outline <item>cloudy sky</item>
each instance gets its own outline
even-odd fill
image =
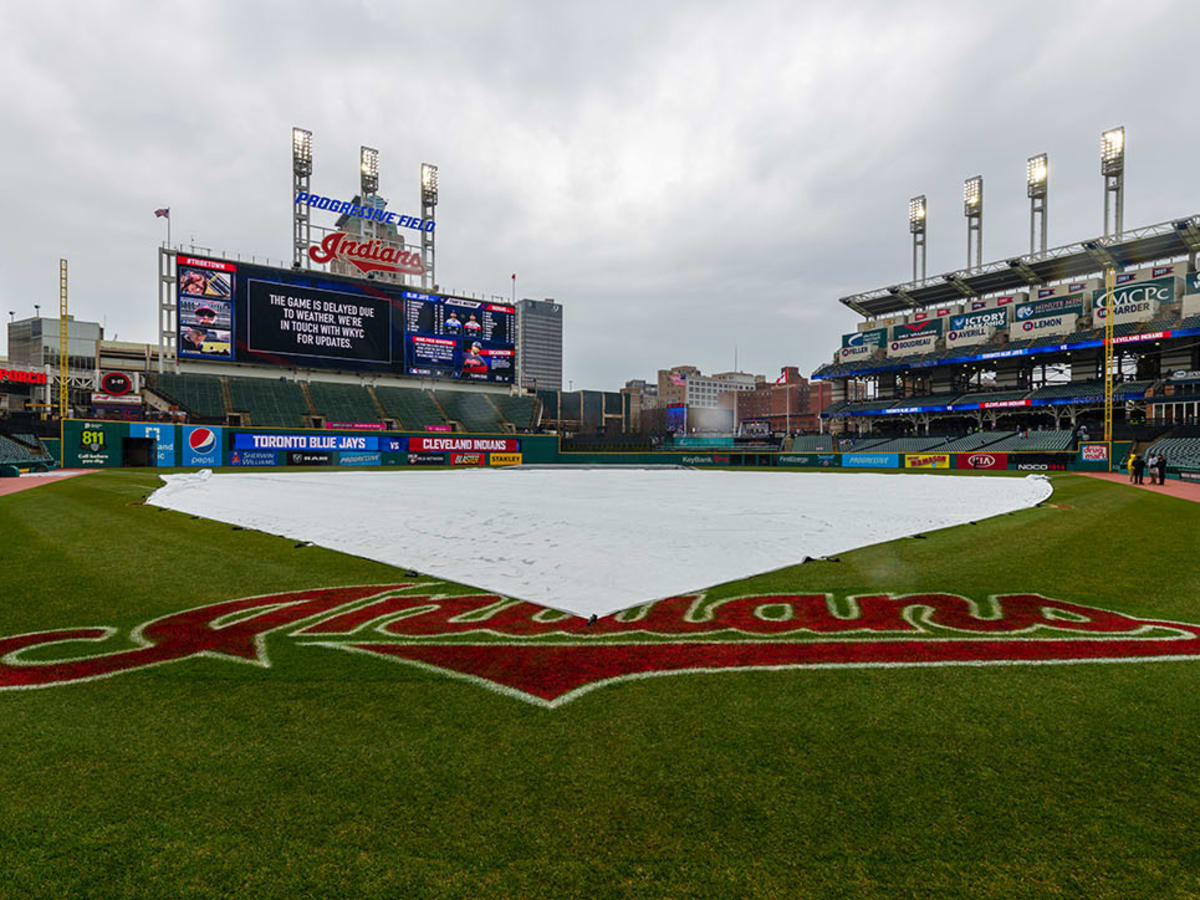
[[[907,280],[911,266],[906,217],[909,196],[929,195],[929,274],[965,265],[961,180],[979,173],[985,178],[985,260],[1027,250],[1026,157],[1046,151],[1051,159],[1050,245],[1096,236],[1102,226],[1099,132],[1122,123],[1128,131],[1127,228],[1200,212],[1196,114],[1188,46],[1200,28],[1200,3],[1141,0],[1134,9],[1126,2],[570,3],[207,2],[199,3],[0,3],[0,123],[0,311],[22,317],[55,307],[58,257],[70,258],[72,311],[124,340],[156,340],[156,246],[166,235],[154,208],[170,206],[174,241],[277,260],[290,257],[290,127],[314,131],[314,192],[348,199],[356,190],[359,145],[381,150],[381,192],[399,212],[417,212],[419,163],[439,164],[438,279],[444,289],[508,295],[514,271],[520,296],[557,298],[565,305],[565,377],[578,386],[610,389],[669,365],[691,363],[708,372],[732,368],[772,374],[787,363],[809,371],[825,361],[855,316],[835,301],[842,295]]]

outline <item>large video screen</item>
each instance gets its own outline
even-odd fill
[[[515,374],[515,308],[506,304],[416,291],[402,287],[368,283],[317,272],[287,270],[181,255],[177,258],[179,357],[277,365],[293,368],[326,368],[385,371],[397,374],[511,384]]]

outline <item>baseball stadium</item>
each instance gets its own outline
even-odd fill
[[[312,133],[292,131],[292,259],[279,262],[166,241],[156,248],[155,343],[123,344],[73,316],[70,259],[55,272],[60,315],[11,323],[0,411],[0,530],[7,601],[0,609],[0,850],[7,896],[1193,896],[1200,894],[1200,794],[1195,737],[1200,724],[1200,423],[1200,214],[1127,230],[1123,225],[1124,129],[1103,133],[1104,231],[1059,248],[1046,246],[1046,157],[1029,159],[1030,253],[984,263],[981,178],[964,184],[970,266],[931,278],[925,273],[925,198],[911,202],[912,280],[823,300],[845,333],[830,355],[707,404],[690,402],[705,378],[684,366],[619,390],[567,389],[543,368],[546,302],[442,289],[436,271],[438,168],[422,165],[419,211],[397,217],[378,194],[377,151],[363,147],[359,195],[335,199],[313,184]]]

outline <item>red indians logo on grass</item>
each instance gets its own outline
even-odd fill
[[[599,687],[627,680],[679,674],[758,670],[1151,661],[1200,658],[1200,625],[1145,619],[1030,593],[1002,594],[978,602],[952,593],[868,594],[839,598],[823,593],[760,595],[707,601],[702,593],[673,597],[601,619],[589,627],[583,618],[491,594],[449,595],[436,592],[437,582],[424,583],[318,589],[227,601],[160,617],[123,632],[111,627],[82,627],[0,637],[0,690],[32,689],[85,682],[197,657],[270,667],[268,648],[276,640],[317,651],[337,650],[370,660],[399,663],[457,678],[535,704],[554,708]]]
[[[425,270],[420,254],[387,245],[376,239],[357,241],[344,232],[335,232],[326,236],[319,245],[310,246],[308,252],[311,259],[318,263],[328,263],[335,260],[347,262],[355,266],[362,272],[381,271],[421,275]]]

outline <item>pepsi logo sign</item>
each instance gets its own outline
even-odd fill
[[[215,448],[216,442],[216,435],[211,429],[200,427],[193,430],[188,438],[189,446],[194,453],[205,454],[210,452]]]

